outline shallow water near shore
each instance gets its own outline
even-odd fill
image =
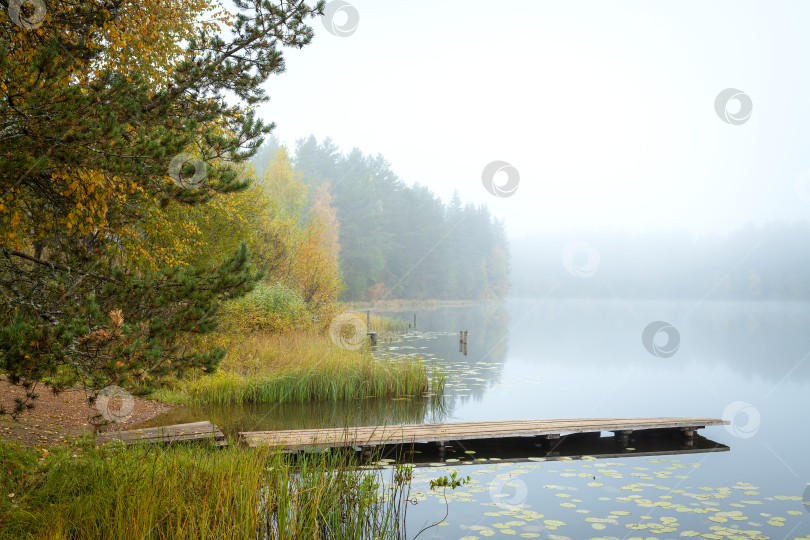
[[[633,456],[633,450],[618,457],[550,460],[543,453],[523,455],[520,463],[506,462],[510,449],[493,444],[483,449],[457,444],[447,451],[448,463],[415,469],[408,515],[408,538],[450,512],[442,525],[424,531],[419,538],[449,538],[501,536],[564,538],[795,538],[810,534],[810,475],[807,445],[810,440],[810,305],[803,303],[583,300],[513,300],[501,303],[417,311],[417,326],[401,340],[378,344],[378,355],[391,356],[417,353],[447,369],[449,376],[444,404],[438,408],[420,396],[395,400],[360,400],[346,405],[329,403],[256,407],[180,408],[156,420],[163,424],[210,418],[227,432],[377,424],[559,418],[692,416],[730,419],[731,425],[700,430],[708,441],[729,447],[723,452],[681,454]],[[678,348],[669,358],[651,354],[642,342],[643,330],[653,321],[665,321],[678,330]],[[454,490],[430,490],[429,481],[456,470],[472,482]],[[469,330],[466,352],[460,351],[458,330]],[[412,322],[413,311],[383,314]],[[656,340],[659,350],[670,344]],[[589,453],[570,451],[574,457]]]

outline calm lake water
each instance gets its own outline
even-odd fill
[[[512,448],[453,446],[447,465],[416,468],[407,518],[409,538],[450,511],[445,522],[422,533],[420,538],[479,538],[504,535],[551,538],[810,538],[810,476],[810,423],[810,305],[803,303],[770,303],[671,301],[512,300],[501,303],[417,312],[418,330],[403,340],[379,346],[381,355],[422,354],[428,362],[445,366],[451,374],[444,406],[434,409],[427,400],[365,400],[345,406],[324,405],[214,409],[180,409],[161,420],[166,423],[208,418],[229,431],[318,427],[405,422],[511,420],[551,418],[692,416],[726,418],[732,425],[702,429],[701,446],[726,445],[729,451],[681,454],[676,444],[671,455],[617,457],[555,460],[540,452],[519,464],[496,461],[509,455]],[[665,355],[650,354],[641,339],[646,326],[655,321],[668,322],[678,333],[677,351],[661,332],[654,342]],[[430,480],[457,470],[472,481],[446,493],[428,488]],[[467,355],[459,351],[458,330],[469,330]],[[587,449],[558,452],[563,456],[591,453]],[[413,312],[387,314],[412,321]]]

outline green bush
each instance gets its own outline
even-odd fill
[[[271,285],[260,283],[252,292],[238,299],[228,302],[222,306],[222,322],[225,327],[234,330],[262,330],[274,332],[280,332],[308,328],[313,322],[306,303],[300,294],[282,283],[276,283]]]

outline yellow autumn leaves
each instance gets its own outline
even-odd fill
[[[104,73],[113,72],[130,78],[135,73],[154,91],[166,85],[178,63],[186,58],[184,44],[199,32],[210,34],[230,24],[232,16],[215,0],[164,0],[157,2],[124,0],[115,18],[103,19],[111,14],[101,10],[98,25],[78,31],[69,21],[88,7],[82,3],[56,1],[48,3],[48,14],[39,28],[31,29],[5,24],[8,52],[6,64],[0,75],[0,102],[12,107],[20,118],[37,113],[42,100],[41,89],[46,86],[50,95],[66,100],[71,88],[87,95],[89,86],[99,83]],[[126,243],[128,257],[145,256],[157,265],[161,260],[177,260],[169,253],[153,256],[142,246],[132,244],[143,236],[141,226],[128,220],[110,221],[110,213],[116,209],[138,207],[143,214],[151,215],[158,211],[156,198],[146,198],[143,189],[135,183],[86,168],[61,165],[57,156],[61,140],[49,140],[54,134],[41,132],[37,122],[24,126],[29,135],[51,147],[34,167],[12,171],[20,179],[9,185],[0,185],[0,244],[22,251],[64,234],[79,235],[116,236],[118,253]],[[82,42],[88,49],[100,52],[90,63],[74,58],[67,69],[51,69],[58,60],[42,53],[51,43],[76,44]],[[49,189],[27,189],[33,176],[42,177],[45,172]],[[63,139],[82,128],[75,124],[65,126]],[[8,12],[0,9],[0,22],[7,23]],[[15,131],[21,128],[19,122],[11,125]],[[73,56],[64,46],[62,55]],[[93,148],[87,148],[88,156],[97,151]],[[92,111],[78,111],[81,117]]]

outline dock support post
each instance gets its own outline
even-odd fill
[[[560,434],[550,434],[546,435],[542,435],[538,437],[539,441],[535,443],[535,446],[543,449],[549,456],[558,454],[558,452],[552,452],[553,444],[561,438]]]
[[[445,441],[437,441],[436,444],[438,449],[440,461],[445,459],[446,451],[446,446]]]
[[[369,462],[371,459],[373,455],[376,448],[375,446],[363,446],[362,449],[362,458],[364,462]]]
[[[629,447],[630,437],[631,433],[632,435],[632,430],[623,430],[614,432],[614,436],[617,443],[623,448]]]
[[[696,430],[699,428],[693,427],[687,427],[685,428],[681,428],[681,430],[683,437],[684,446],[690,448],[694,446],[695,440]]]

